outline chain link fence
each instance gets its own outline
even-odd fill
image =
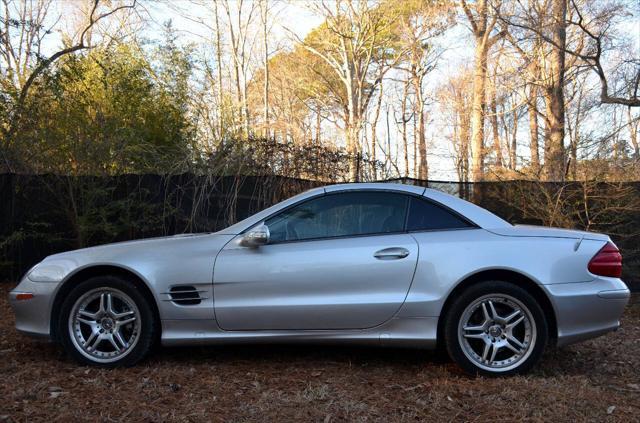
[[[52,253],[106,243],[148,237],[193,232],[212,232],[227,226],[275,203],[305,190],[325,184],[318,181],[279,176],[222,176],[189,174],[171,175],[124,175],[107,177],[42,175],[0,174],[0,281],[16,281],[33,265]],[[640,183],[586,182],[555,183],[534,181],[515,181],[468,183],[406,179],[396,179],[387,181],[418,185],[440,190],[472,201],[513,223],[546,225],[596,231],[609,234],[622,251],[624,259],[624,279],[636,290],[640,289]]]

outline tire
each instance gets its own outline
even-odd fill
[[[541,307],[533,296],[524,289],[514,284],[502,281],[488,281],[478,283],[464,290],[452,303],[445,315],[444,332],[446,348],[452,359],[466,372],[472,375],[495,376],[506,376],[525,373],[540,360],[548,339],[548,325]]]
[[[108,368],[132,366],[145,357],[153,346],[157,337],[158,325],[151,305],[136,284],[115,276],[97,276],[83,281],[71,290],[63,302],[57,326],[60,341],[67,353],[81,364]]]

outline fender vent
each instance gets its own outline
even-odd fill
[[[182,285],[177,286],[173,286],[168,293],[170,298],[173,303],[180,305],[196,305],[201,303],[202,298],[200,295],[201,290],[197,290],[194,286]]]

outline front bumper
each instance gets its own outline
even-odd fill
[[[630,291],[622,280],[615,278],[599,277],[589,282],[553,284],[544,286],[554,307],[557,324],[557,346],[563,346],[595,337],[617,329],[620,324],[619,320],[630,297]]]
[[[17,330],[28,335],[41,338],[50,338],[51,330],[51,310],[58,283],[52,283],[34,282],[25,277],[16,288],[9,293],[9,297],[10,303],[15,315]],[[33,293],[33,298],[26,300],[21,300],[17,299],[18,295],[22,293]]]

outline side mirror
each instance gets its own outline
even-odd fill
[[[265,224],[261,224],[248,232],[243,236],[240,242],[241,245],[247,247],[252,248],[256,248],[260,246],[268,243],[270,238],[270,233],[268,228]]]

